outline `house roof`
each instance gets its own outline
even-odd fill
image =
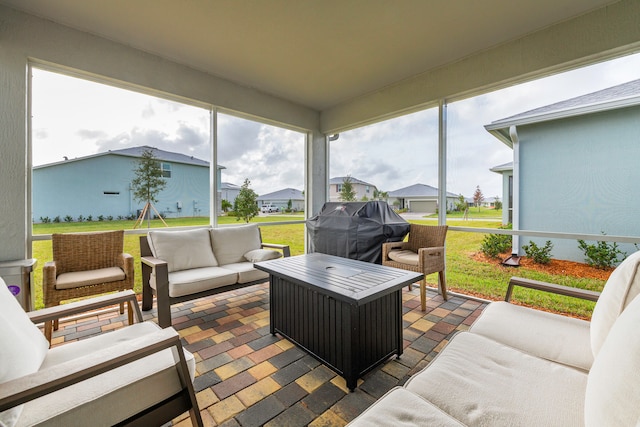
[[[304,200],[304,196],[302,191],[296,189],[290,188],[286,188],[281,190],[259,196],[258,199],[266,199],[287,200]]]
[[[221,189],[232,190],[240,190],[241,188],[242,187],[231,183],[225,182],[221,182]]]
[[[495,121],[485,126],[485,129],[509,146],[513,146],[509,135],[509,127],[537,123],[599,112],[640,105],[640,79],[632,81],[580,96],[544,106]]]
[[[495,166],[491,168],[490,167],[490,171],[498,173],[501,173],[507,171],[512,171],[513,169],[513,162],[509,162],[499,165]]]
[[[59,0],[0,0],[3,4],[88,33],[147,52],[237,84],[320,111],[362,96],[378,92],[396,83],[465,59],[474,54],[509,42],[616,3],[612,0],[540,0],[426,1],[350,0],[302,1],[292,0],[248,1],[164,1],[159,5],[156,0],[113,1]]]
[[[111,155],[126,156],[140,158],[145,150],[151,150],[157,160],[166,162],[179,163],[208,167],[210,162],[179,153],[171,152],[148,146],[139,146],[116,150],[108,150],[108,151],[86,156],[79,157],[72,159],[65,160],[61,162],[56,162],[33,167],[36,169],[49,167],[61,164],[85,160],[91,158],[101,157]],[[218,169],[225,169],[224,166],[218,165]]]
[[[377,187],[373,184],[368,183],[353,177],[349,177],[351,180],[352,184],[369,185],[367,186]],[[335,177],[330,179],[329,184],[342,184],[347,177],[343,177]]]
[[[438,189],[434,187],[427,185],[418,183],[413,185],[392,191],[388,191],[388,196],[397,198],[420,197],[438,197]],[[447,197],[458,197],[458,195],[453,193],[447,192]]]

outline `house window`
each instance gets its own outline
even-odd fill
[[[365,192],[368,193],[370,192],[370,187],[368,186],[365,187]]]
[[[336,184],[336,190],[338,193],[342,192],[343,184]]]
[[[165,178],[171,178],[171,164],[162,162],[164,163],[161,164],[162,172],[162,176]]]

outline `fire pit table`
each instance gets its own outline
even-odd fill
[[[399,357],[403,351],[401,288],[422,278],[421,274],[371,263],[318,253],[303,255],[256,263],[254,267],[270,273],[270,332],[281,334],[345,378],[347,386],[352,392],[355,388],[359,377],[395,353]]]

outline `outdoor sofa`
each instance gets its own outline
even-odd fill
[[[133,289],[26,313],[0,277],[0,406],[0,427],[41,426],[156,426],[168,423],[188,410],[193,425],[203,426],[193,385],[196,361],[193,355],[182,347],[179,334],[172,328],[161,329],[155,322],[143,322]],[[138,323],[51,348],[48,341],[36,324],[123,303],[132,302]]]
[[[403,386],[392,389],[352,422],[350,426],[413,425],[446,426],[614,426],[619,427],[640,425],[640,280],[640,251],[627,258],[611,275],[598,299],[590,322],[502,302],[490,303],[468,332],[458,332],[427,367],[410,378]],[[523,286],[570,295],[577,293],[572,288],[515,278],[510,283],[509,297],[512,286]],[[585,292],[585,299],[595,299],[593,293]]]
[[[262,242],[260,231],[256,223],[242,226],[161,231],[151,231],[145,236],[140,237],[143,295],[142,310],[151,310],[153,305],[153,294],[157,299],[158,323],[163,328],[172,325],[170,308],[172,304],[203,297],[264,282],[268,279],[268,273],[254,268],[253,263],[290,255],[289,246]]]

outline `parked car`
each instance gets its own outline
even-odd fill
[[[272,204],[266,204],[261,207],[261,211],[262,213],[266,213],[279,212],[279,208],[276,206]]]

